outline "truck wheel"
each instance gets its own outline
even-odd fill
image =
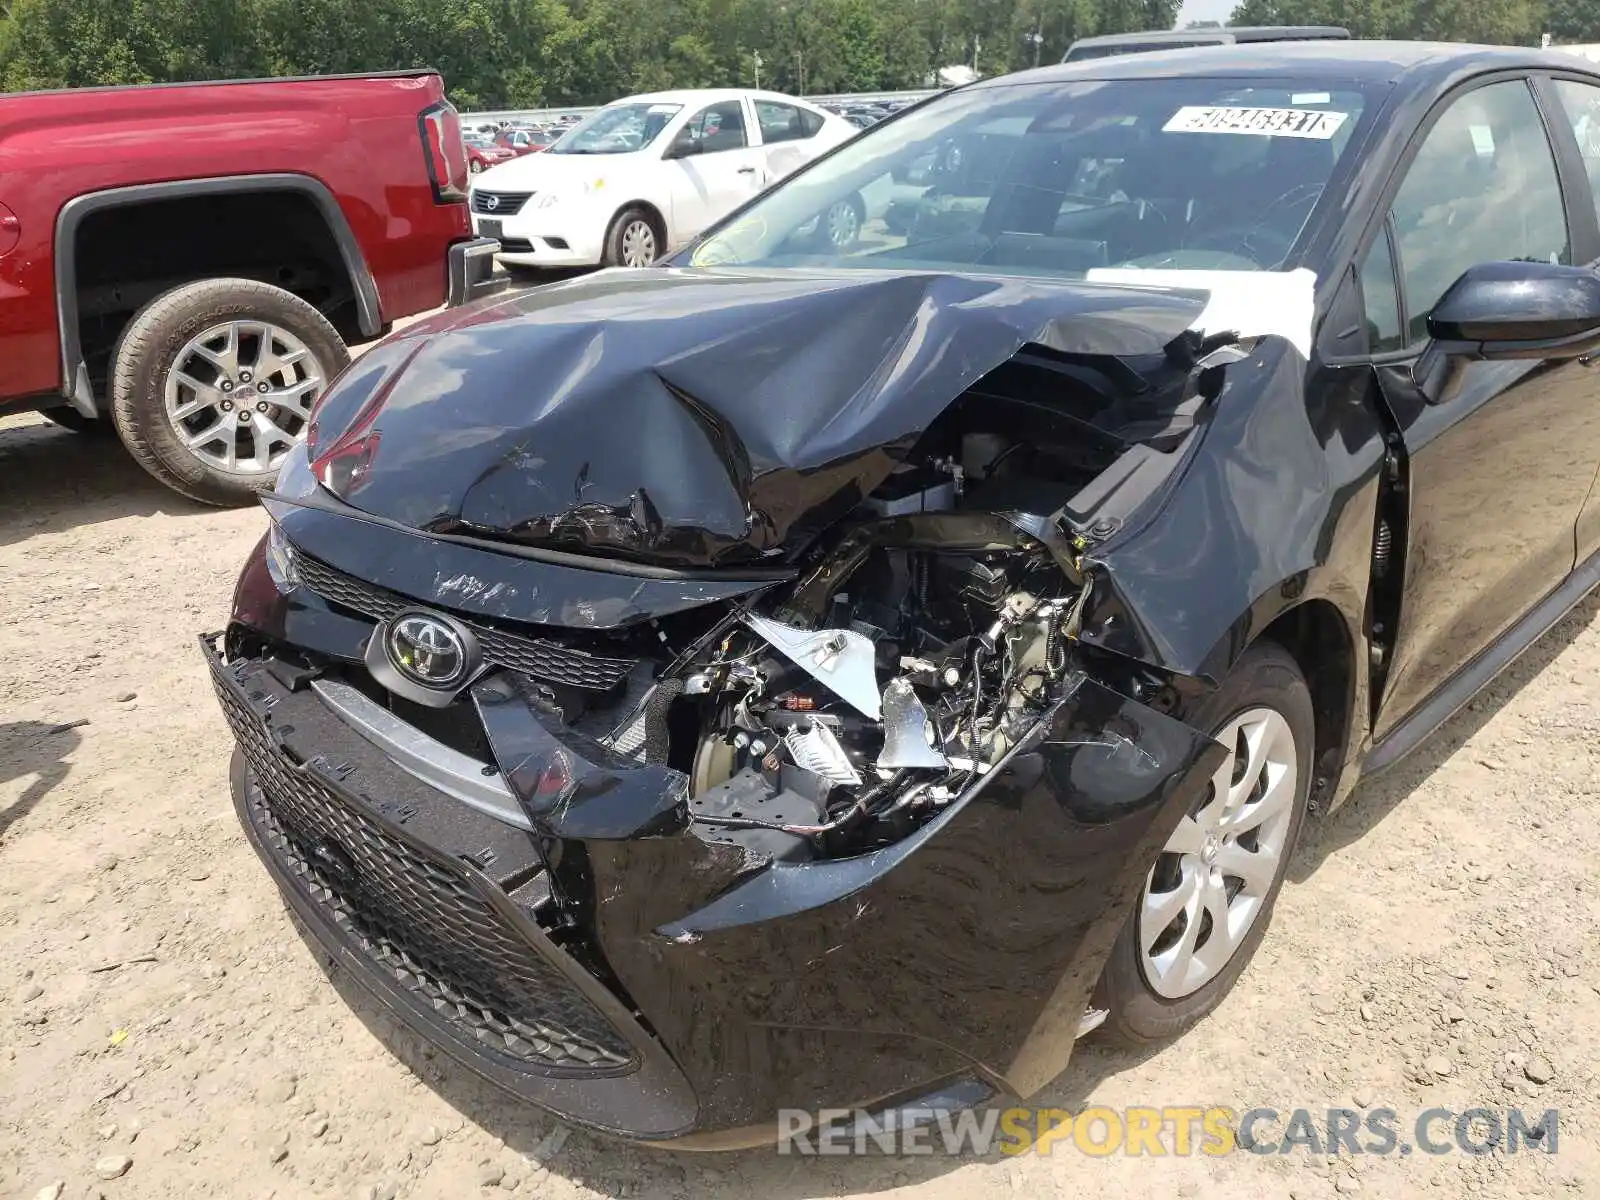
[[[163,484],[193,499],[215,505],[245,504],[272,486],[284,456],[305,437],[312,407],[331,379],[350,361],[348,351],[334,327],[311,305],[283,289],[248,279],[220,278],[185,284],[155,299],[133,317],[119,339],[112,358],[111,407],[117,430],[133,457]]]
[[[619,213],[613,221],[607,235],[603,255],[603,266],[645,267],[650,265],[665,249],[665,232],[659,226],[659,222],[644,208],[632,205]]]
[[[1110,1010],[1104,1029],[1112,1038],[1129,1045],[1146,1045],[1176,1035],[1217,1007],[1247,965],[1264,934],[1302,824],[1310,788],[1314,743],[1314,715],[1309,690],[1292,656],[1274,643],[1262,641],[1249,648],[1215,691],[1206,697],[1190,722],[1209,731],[1230,751],[1195,810],[1186,815],[1151,869],[1134,915],[1120,934],[1102,976],[1094,1006]]]

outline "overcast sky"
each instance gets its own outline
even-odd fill
[[[1185,0],[1178,19],[1179,27],[1192,20],[1208,20],[1225,21],[1236,4],[1236,0]]]

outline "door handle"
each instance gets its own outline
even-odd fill
[[[737,173],[744,174],[753,174],[756,172],[756,168],[752,166],[737,168]]]

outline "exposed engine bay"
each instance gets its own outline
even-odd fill
[[[1118,488],[1166,477],[1208,397],[1182,362],[1162,362],[1140,377],[1124,362],[1075,358],[1030,349],[989,374],[953,405],[818,552],[798,579],[730,612],[669,667],[621,726],[601,733],[602,713],[587,712],[581,724],[609,748],[638,760],[665,761],[687,775],[690,815],[705,835],[783,862],[849,856],[898,840],[936,814],[997,764],[1060,695],[1092,584],[1076,564],[1086,541],[1067,532]]]
[[[869,546],[845,578],[830,578],[821,622],[812,626],[751,614],[719,640],[708,661],[682,682],[688,697],[697,698],[702,727],[691,775],[693,817],[749,847],[786,860],[851,853],[896,839],[954,799],[966,785],[993,767],[1040,715],[1067,668],[1067,649],[1085,592],[1069,595],[1063,575],[1039,546],[1005,544],[1003,523],[982,513],[941,518],[908,517],[868,530],[892,543]],[[958,551],[891,544],[935,531],[970,534],[971,549]],[[816,617],[802,602],[780,615],[803,622]]]

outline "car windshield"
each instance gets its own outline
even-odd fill
[[[476,132],[467,132],[463,134],[464,144],[477,148],[487,148],[493,145],[492,139],[487,135]]]
[[[957,91],[860,136],[710,231],[686,256],[691,264],[980,270],[1079,277],[1099,268],[1269,271],[1286,262],[1368,108],[1366,93],[1342,82],[1151,78],[1132,81],[1025,84]]]
[[[682,108],[681,104],[666,102],[620,102],[606,107],[592,114],[566,132],[546,153],[557,154],[608,154],[625,153],[643,149],[655,141],[663,129]]]

